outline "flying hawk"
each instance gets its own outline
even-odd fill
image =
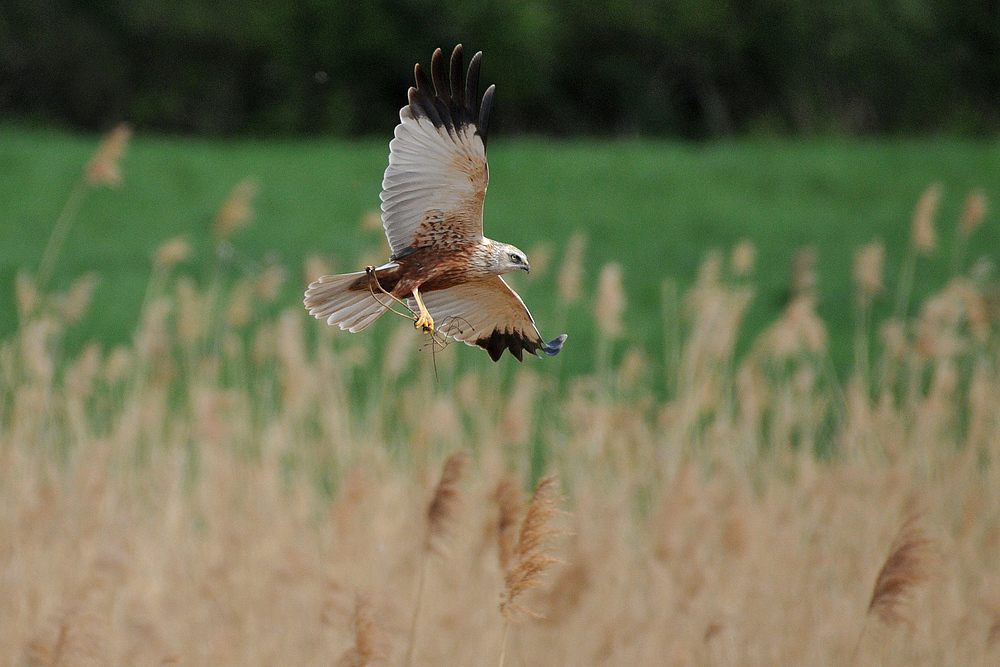
[[[485,349],[496,362],[506,349],[520,361],[525,351],[556,356],[566,339],[565,334],[545,343],[523,301],[500,276],[505,273],[530,269],[526,254],[514,246],[483,237],[483,204],[488,182],[486,154],[487,129],[495,87],[490,85],[479,104],[478,85],[482,53],[474,55],[464,81],[462,45],[457,45],[450,60],[450,89],[446,82],[444,58],[439,48],[433,53],[430,79],[418,63],[415,67],[416,88],[411,86],[390,146],[389,162],[382,184],[382,221],[392,254],[387,264],[360,272],[321,277],[310,285],[303,301],[312,316],[352,332],[360,331],[380,317],[395,299],[406,303],[415,316],[415,329],[439,333]]]

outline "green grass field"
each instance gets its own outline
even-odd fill
[[[1000,145],[941,140],[769,142],[684,144],[649,141],[554,141],[496,136],[490,146],[491,185],[486,203],[486,235],[519,245],[536,261],[541,247],[549,254],[548,269],[515,281],[546,337],[561,333],[555,289],[561,246],[578,229],[586,233],[587,294],[605,261],[622,263],[628,300],[626,342],[641,345],[654,358],[663,358],[663,282],[689,285],[708,249],[728,250],[743,237],[757,246],[756,295],[745,330],[751,335],[775,317],[786,296],[791,258],[798,247],[813,246],[818,252],[820,311],[830,325],[832,354],[839,368],[849,364],[852,323],[842,316],[850,312],[852,255],[857,247],[877,237],[886,243],[889,293],[907,248],[913,206],[928,184],[940,182],[945,190],[938,216],[939,248],[934,258],[918,261],[915,298],[941,285],[952,266],[951,238],[965,195],[973,188],[983,188],[989,201],[1000,201]],[[350,143],[326,140],[234,142],[139,136],[133,139],[123,162],[124,181],[119,188],[90,191],[71,231],[52,282],[58,289],[89,270],[102,276],[93,307],[76,331],[80,341],[97,338],[110,345],[127,340],[135,324],[156,246],[173,236],[185,234],[197,250],[185,270],[204,279],[217,269],[210,233],[212,216],[235,183],[250,175],[259,185],[252,225],[235,235],[236,257],[221,268],[234,274],[254,271],[263,262],[278,261],[289,270],[280,305],[290,306],[300,301],[302,261],[310,252],[332,257],[337,270],[355,270],[380,246],[379,233],[363,229],[358,221],[377,204],[389,137]],[[7,127],[0,131],[0,335],[7,336],[17,327],[12,288],[17,271],[35,271],[60,209],[99,137]],[[564,363],[571,372],[591,370],[593,339],[586,303],[571,308],[564,326],[570,337]],[[1000,229],[992,212],[973,238],[968,260],[1000,249]]]

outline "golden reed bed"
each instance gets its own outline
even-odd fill
[[[506,387],[492,374],[461,371],[452,348],[437,356],[437,380],[429,356],[414,354],[416,335],[405,321],[382,350],[365,339],[315,333],[297,306],[270,318],[279,269],[272,267],[233,283],[216,280],[202,288],[176,270],[188,247],[176,240],[160,248],[133,344],[107,351],[92,343],[76,355],[64,352],[65,332],[86,310],[95,279],[87,276],[61,295],[43,287],[58,254],[57,238],[39,275],[18,278],[19,331],[0,345],[0,665],[915,665],[991,665],[1000,661],[1000,373],[995,280],[982,270],[960,272],[916,310],[908,305],[913,262],[908,260],[893,296],[894,315],[873,324],[871,302],[883,292],[880,245],[859,250],[856,277],[857,360],[846,384],[832,373],[808,252],[798,256],[788,306],[740,359],[733,353],[744,312],[752,297],[752,246],[706,257],[697,284],[680,299],[665,291],[666,358],[657,364],[638,349],[611,355],[625,305],[620,268],[608,267],[599,278],[598,371],[560,386],[527,363]],[[933,249],[933,188],[917,208],[910,258]],[[563,304],[580,298],[581,236],[559,267]],[[220,243],[240,220],[231,201],[218,217]],[[972,197],[958,233],[981,220],[985,203]],[[546,477],[533,484],[530,459],[547,451]],[[668,399],[650,389],[652,374],[666,369]]]

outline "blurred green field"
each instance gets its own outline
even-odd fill
[[[797,247],[816,247],[821,312],[830,326],[832,356],[840,369],[850,361],[851,266],[854,249],[878,237],[887,248],[886,279],[890,294],[908,245],[913,206],[930,183],[940,182],[945,190],[938,216],[939,249],[932,258],[919,260],[913,301],[940,285],[952,269],[952,232],[967,192],[981,187],[991,203],[1000,200],[1000,145],[938,139],[867,142],[820,141],[683,144],[635,139],[554,141],[496,136],[490,143],[491,184],[486,204],[486,235],[523,247],[538,269],[547,254],[547,267],[512,282],[525,298],[545,336],[570,333],[563,363],[568,373],[593,370],[591,319],[586,301],[572,308],[562,323],[555,289],[562,244],[578,229],[587,234],[585,294],[590,294],[603,263],[622,263],[628,300],[626,344],[639,344],[655,359],[663,358],[663,283],[689,286],[708,249],[727,251],[743,237],[758,248],[753,280],[758,290],[745,331],[752,335],[775,317],[785,300],[791,259]],[[289,269],[279,306],[292,306],[301,300],[302,260],[311,253],[332,257],[336,270],[354,270],[371,259],[381,242],[380,235],[358,224],[365,213],[376,208],[389,137],[349,143],[325,140],[215,141],[140,136],[133,139],[123,162],[124,181],[119,188],[90,191],[69,235],[51,284],[58,289],[89,270],[103,277],[91,309],[68,345],[95,338],[111,345],[130,339],[151,270],[151,254],[166,239],[185,234],[197,250],[185,270],[206,280],[215,272],[248,273],[273,260]],[[0,336],[8,336],[17,326],[12,287],[17,271],[35,271],[56,218],[99,137],[7,127],[0,129]],[[249,176],[259,185],[253,222],[234,236],[235,256],[222,262],[216,259],[210,232],[213,215],[235,183]],[[974,237],[966,262],[1000,248],[1000,230],[992,211]]]

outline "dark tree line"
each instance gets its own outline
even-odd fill
[[[1000,4],[993,0],[840,0],[682,0],[643,2],[616,0],[515,0],[503,3],[456,0],[286,0],[4,0],[0,5],[0,113],[4,117],[95,130],[126,119],[142,129],[229,135],[316,133],[354,135],[385,131],[394,124],[416,60],[427,63],[435,46],[449,50],[457,41],[485,53],[483,81],[498,84],[496,123],[506,130],[555,134],[644,134],[695,138],[752,134],[907,134],[937,132],[990,135],[1000,129]]]

